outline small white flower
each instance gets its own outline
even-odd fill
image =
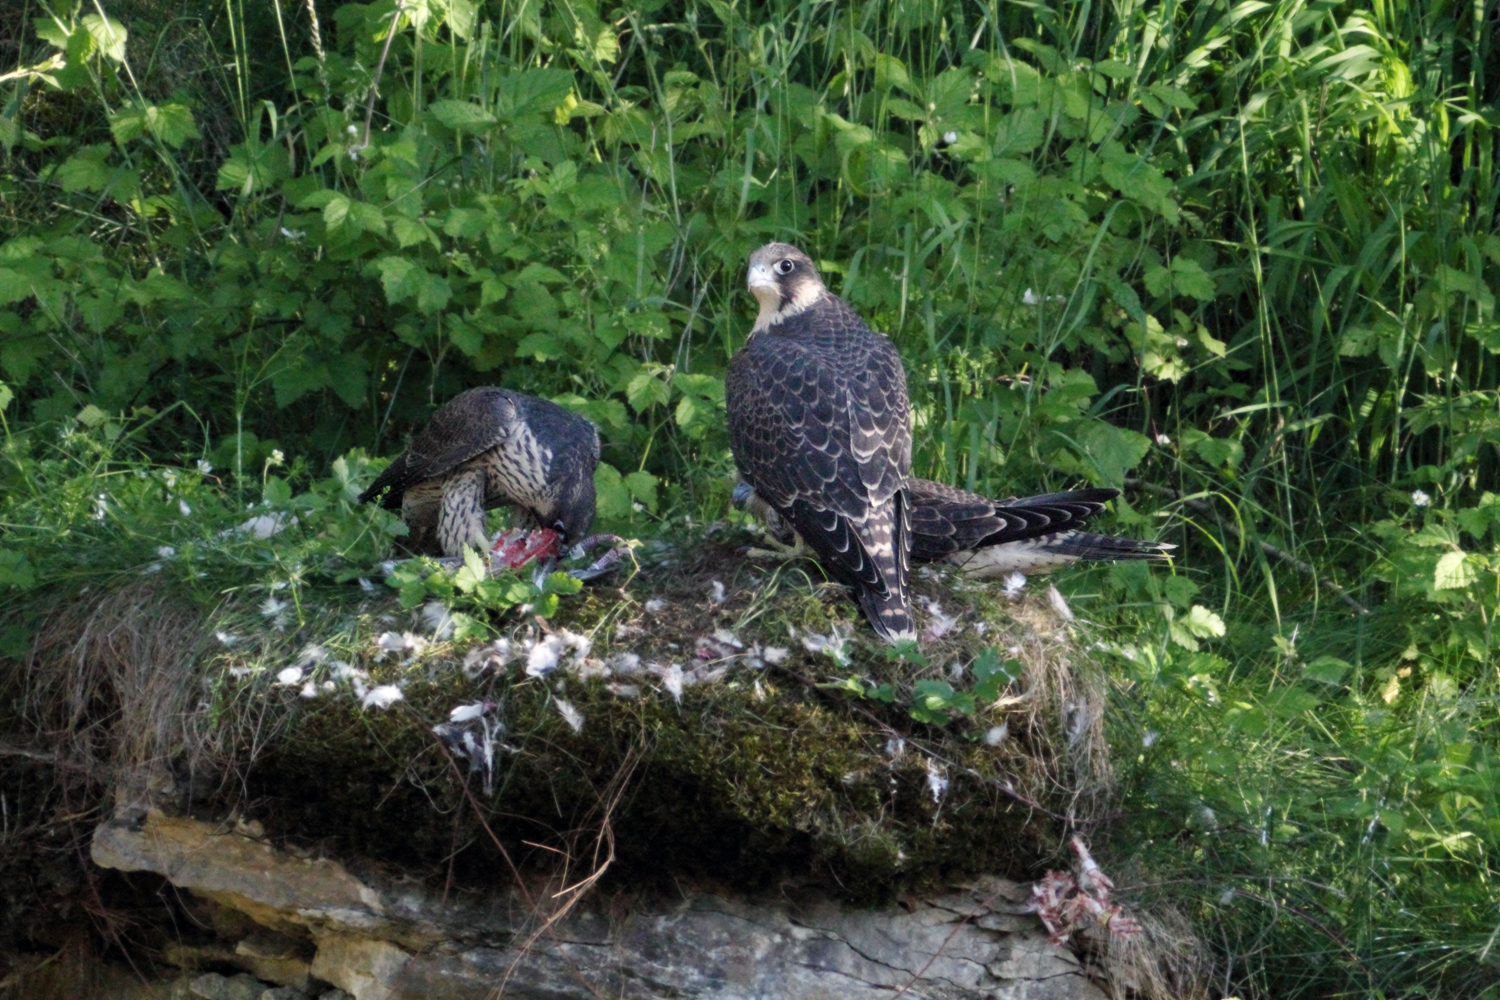
[[[958,134],[954,131],[949,131],[944,133],[942,139],[944,143],[950,145],[956,143],[958,139]]]
[[[270,457],[273,465],[280,465],[285,463],[284,453],[279,449],[273,449]]]
[[[575,733],[581,733],[584,722],[584,718],[577,708],[569,702],[561,699],[556,699],[555,704],[563,719]]]
[[[1165,448],[1171,446],[1171,439],[1166,433],[1160,433],[1156,435],[1155,440],[1158,446]]]
[[[363,708],[371,708],[386,709],[395,703],[404,699],[404,694],[399,688],[393,685],[381,685],[369,690],[363,697],[361,703]]]
[[[352,136],[358,134],[358,127],[353,124],[349,124],[345,130],[347,134]]]
[[[711,588],[710,599],[714,604],[720,604],[724,602],[726,598],[725,586],[719,579],[713,579]]]
[[[196,466],[201,475],[209,475],[213,470],[213,466],[206,459],[200,459],[196,461]]]
[[[280,231],[282,236],[290,240],[299,240],[306,236],[305,231],[295,230],[291,230],[285,227],[281,227]]]
[[[101,493],[95,498],[95,512],[93,516],[95,520],[101,520],[105,518],[108,508],[105,494]]]
[[[179,499],[178,504],[179,509],[182,515],[186,517],[192,515],[192,510],[188,503],[184,499]]]
[[[1430,496],[1422,490],[1418,489],[1411,494],[1412,503],[1419,508],[1428,506],[1431,501]]]

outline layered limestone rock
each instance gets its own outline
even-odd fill
[[[887,908],[854,908],[828,900],[794,904],[688,893],[671,905],[614,907],[607,913],[580,908],[545,929],[518,897],[506,896],[468,904],[445,903],[407,885],[381,885],[356,876],[333,859],[294,856],[235,828],[152,812],[133,822],[115,821],[97,829],[92,850],[94,862],[104,867],[153,873],[243,919],[218,921],[223,946],[199,950],[201,960],[238,966],[264,982],[277,1000],[342,991],[358,1000],[477,1000],[498,996],[560,1000],[595,997],[812,1000],[904,997],[925,1000],[1104,1000],[1071,951],[1051,945],[1034,917],[1019,912],[1030,890],[1015,883],[992,878]]]

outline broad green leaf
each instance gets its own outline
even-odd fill
[[[446,99],[432,102],[428,107],[428,111],[444,125],[453,129],[466,129],[472,131],[478,131],[486,129],[497,122],[495,116],[472,102]]]
[[[119,63],[124,61],[126,54],[127,31],[119,22],[99,14],[88,14],[83,17],[81,23],[102,54],[114,62]]]
[[[663,405],[669,400],[670,388],[665,381],[649,370],[642,370],[630,379],[626,389],[626,396],[632,408],[639,413],[655,405]]]
[[[1474,563],[1465,552],[1449,552],[1441,556],[1434,569],[1433,584],[1434,590],[1460,589],[1471,585],[1478,579]]]
[[[617,469],[610,464],[601,462],[595,469],[596,505],[597,512],[600,517],[610,519],[621,519],[628,518],[632,512],[630,492],[623,482],[623,478]]]
[[[640,502],[652,513],[656,513],[657,503],[657,489],[658,479],[653,475],[644,471],[637,471],[623,477],[623,483],[634,498]]]

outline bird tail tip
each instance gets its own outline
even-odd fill
[[[867,591],[861,593],[859,602],[874,631],[885,641],[893,645],[917,640],[917,631],[907,595],[902,592],[883,597],[875,592]]]

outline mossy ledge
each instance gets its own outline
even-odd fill
[[[812,883],[853,901],[885,901],[904,890],[984,873],[1031,879],[1059,854],[1067,823],[1084,828],[1105,806],[1110,784],[1100,725],[1102,690],[1044,596],[1012,602],[944,573],[916,577],[925,664],[893,657],[869,638],[848,601],[809,565],[765,566],[743,559],[746,536],[721,528],[683,545],[647,547],[637,572],[569,599],[549,623],[517,618],[498,625],[519,651],[552,632],[585,638],[548,677],[527,676],[525,655],[501,667],[474,662],[481,642],[433,639],[432,621],[381,594],[353,590],[302,601],[300,623],[277,622],[250,595],[198,613],[170,592],[131,586],[60,612],[41,630],[6,728],[29,743],[88,763],[96,792],[112,791],[115,817],[143,808],[259,824],[274,842],[392,868],[424,880],[475,886],[513,882],[517,871],[551,872],[561,859],[586,869],[600,861],[606,825],[614,854],[603,884],[646,891],[686,881],[740,891]],[[905,707],[915,680],[942,677],[963,689],[969,664],[989,646],[1025,667],[997,701],[942,726],[914,722]],[[486,703],[498,747],[487,795],[483,770],[474,770],[433,732],[456,706]],[[824,685],[852,675],[894,687],[890,704]],[[362,705],[356,689],[398,686],[402,697],[383,709]],[[407,630],[427,637],[413,648],[382,652],[377,637]],[[277,676],[300,661],[316,698]],[[838,658],[804,639],[848,636]],[[634,675],[611,671],[628,653],[640,659]],[[688,671],[677,697],[667,676],[674,666]],[[780,663],[750,654],[784,648]]]

